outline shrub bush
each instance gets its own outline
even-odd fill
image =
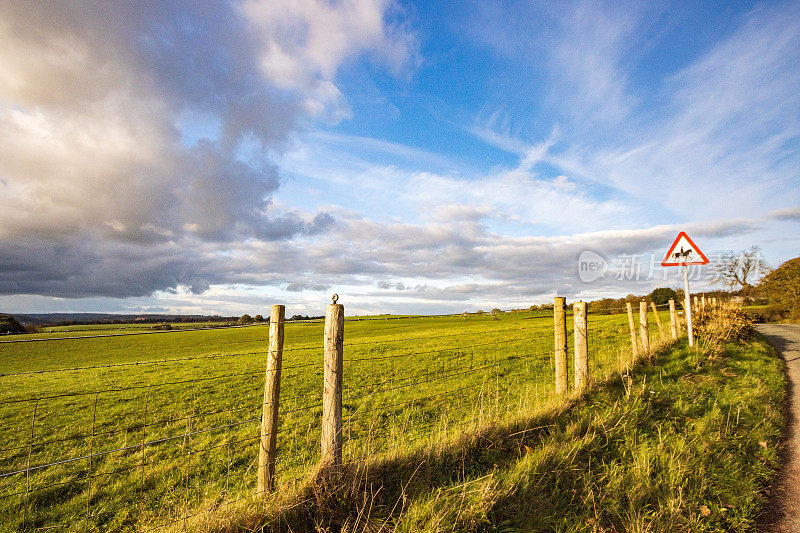
[[[727,302],[714,308],[710,306],[695,310],[692,317],[693,327],[698,336],[701,349],[710,355],[721,353],[724,344],[728,342],[746,340],[751,336],[753,329],[751,320],[739,305]]]

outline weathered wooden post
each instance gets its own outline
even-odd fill
[[[670,315],[670,319],[671,335],[673,340],[677,340],[678,336],[678,321],[674,299],[670,299],[669,302]]]
[[[326,307],[324,338],[324,373],[323,404],[321,461],[324,467],[330,468],[337,474],[342,464],[342,384],[343,362],[344,316],[344,306],[336,303],[339,296],[334,294],[332,304]]]
[[[639,312],[640,326],[640,334],[642,346],[643,356],[647,357],[649,362],[651,359],[648,324],[647,311],[647,303],[641,300]]]
[[[694,310],[698,310],[699,308],[698,298],[697,296],[693,296],[693,308]]]
[[[703,293],[701,297],[701,309],[704,310],[705,310],[706,306],[706,295]]]
[[[284,334],[285,305],[272,305],[270,319],[268,357],[266,369],[264,395],[262,409],[259,460],[257,475],[257,492],[265,498],[267,493],[274,490],[274,484],[277,434],[279,425],[278,420],[280,383]]]
[[[659,338],[663,340],[664,336],[664,332],[663,327],[656,305],[651,300],[650,305],[652,310],[655,316],[656,321],[659,331]]]
[[[554,352],[555,362],[555,389],[557,394],[562,394],[567,392],[568,386],[567,363],[567,337],[566,316],[565,312],[566,304],[566,297],[554,297],[554,344],[555,348]]]
[[[585,389],[588,383],[588,334],[587,307],[586,302],[576,302],[573,304],[574,322],[574,334],[575,338],[574,345],[574,374],[575,390],[580,392]]]
[[[632,306],[631,302],[626,302],[627,311],[628,315],[629,326],[632,348],[632,363],[635,363],[638,358],[638,348],[637,337],[633,313]]]

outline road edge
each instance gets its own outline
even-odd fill
[[[786,324],[755,324],[756,331],[780,357],[786,385],[783,406],[784,425],[779,444],[780,466],[768,488],[767,501],[763,511],[756,521],[756,530],[768,533],[786,533],[797,531],[792,524],[785,523],[792,518],[786,511],[787,507],[792,505],[796,507],[798,503],[791,493],[798,490],[789,482],[793,472],[800,470],[800,436],[800,398],[797,393],[800,389],[800,375],[795,376],[784,353],[788,341],[783,336],[780,344],[773,334],[766,334],[759,330],[759,326],[782,326]]]

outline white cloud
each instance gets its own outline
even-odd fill
[[[640,54],[643,46],[637,34],[654,17],[652,12],[659,9],[658,5],[585,1],[569,3],[523,2],[504,1],[500,2],[474,2],[462,30],[500,56],[522,67],[529,76],[530,90],[541,95],[542,112],[559,116],[572,131],[584,133],[601,128],[605,130],[619,126],[631,113],[639,101],[631,86],[629,61]],[[491,128],[491,132],[498,133],[498,128]]]
[[[650,87],[633,84],[634,77],[649,69],[657,76],[659,70],[640,63],[653,43],[644,40],[657,23],[659,6],[625,6],[582,2],[564,10],[516,5],[509,9],[519,17],[486,7],[487,23],[476,37],[516,61],[528,60],[551,75],[553,97],[547,104],[564,124],[554,143],[544,143],[533,149],[531,160],[552,164],[573,181],[591,181],[618,192],[628,206],[638,205],[654,214],[653,219],[712,220],[742,214],[755,218],[777,205],[790,206],[800,203],[800,190],[795,186],[800,137],[800,73],[796,66],[800,51],[800,30],[796,22],[800,14],[797,3],[761,5],[735,21],[729,33],[679,71],[662,79],[652,94],[635,92]],[[516,137],[513,125],[496,113],[470,131],[494,146],[522,156],[530,145]],[[517,23],[526,9],[541,10],[528,31]],[[520,39],[505,39],[503,31],[520,33]],[[519,42],[531,47],[530,51],[520,48]]]
[[[340,92],[333,84],[338,69],[347,59],[369,52],[397,73],[416,58],[415,40],[411,32],[400,26],[387,24],[386,15],[390,5],[389,0],[344,0],[333,3],[323,0],[246,0],[240,7],[254,29],[260,46],[260,63],[263,74],[270,82],[281,88],[299,90],[308,95],[303,105],[313,115],[325,115],[330,123],[349,118],[349,110]]]
[[[303,108],[307,115],[320,119],[332,125],[348,119],[352,118],[352,111],[347,103],[345,98],[336,86],[329,81],[317,81],[314,86],[309,92],[309,96],[304,99],[303,104]]]
[[[642,10],[628,6],[583,1],[556,16],[558,36],[553,40],[554,45],[547,55],[551,75],[556,82],[556,88],[550,96],[550,102],[566,110],[583,130],[591,123],[618,123],[626,118],[636,104],[636,99],[628,87],[629,81],[623,60],[633,46],[635,33],[641,23]]]
[[[567,176],[545,177],[531,167],[544,158],[553,140],[534,146],[523,145],[517,167],[496,169],[482,175],[466,168],[463,175],[458,164],[439,157],[435,158],[424,152],[389,143],[368,143],[346,136],[341,139],[330,134],[323,137],[316,135],[310,141],[298,140],[295,151],[287,153],[282,165],[296,175],[313,180],[329,191],[347,189],[347,197],[339,198],[324,194],[320,206],[336,205],[347,210],[363,212],[379,219],[393,218],[442,221],[444,216],[449,216],[448,224],[458,225],[466,218],[473,220],[477,212],[489,227],[503,225],[503,232],[512,229],[516,232],[551,234],[586,230],[599,227],[615,227],[630,224],[630,216],[637,213],[637,209],[626,209],[619,198],[596,199],[585,184]],[[397,162],[397,166],[386,166],[381,162],[387,159]],[[421,170],[432,166],[440,167],[441,172]],[[368,148],[358,158],[359,146]],[[305,142],[313,142],[313,149],[307,146]]]

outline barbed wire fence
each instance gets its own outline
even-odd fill
[[[633,335],[625,307],[608,317],[608,309],[571,314],[564,307],[539,313],[474,314],[352,318],[342,318],[339,332],[340,388],[330,391],[321,355],[328,352],[326,337],[331,326],[322,320],[270,321],[270,337],[288,326],[286,347],[259,339],[263,349],[81,364],[38,369],[19,366],[0,376],[0,414],[0,527],[10,531],[78,531],[187,529],[195,517],[266,497],[279,486],[283,490],[306,481],[318,465],[332,462],[325,454],[334,449],[333,465],[413,452],[475,430],[557,404],[577,389],[571,384],[566,394],[556,394],[553,379],[556,363],[552,323],[562,313],[566,336],[567,372],[572,378],[582,363],[576,356],[581,334],[587,339],[586,387],[627,369],[674,336],[660,323],[679,320],[665,305],[644,310],[643,329]],[[339,402],[333,432],[324,428],[332,416],[325,410]],[[271,397],[264,391],[277,374],[277,394]],[[272,409],[278,414],[271,426],[263,421]],[[280,352],[278,367],[268,362]],[[664,318],[647,322],[648,313]],[[327,447],[324,438],[336,438]]]

